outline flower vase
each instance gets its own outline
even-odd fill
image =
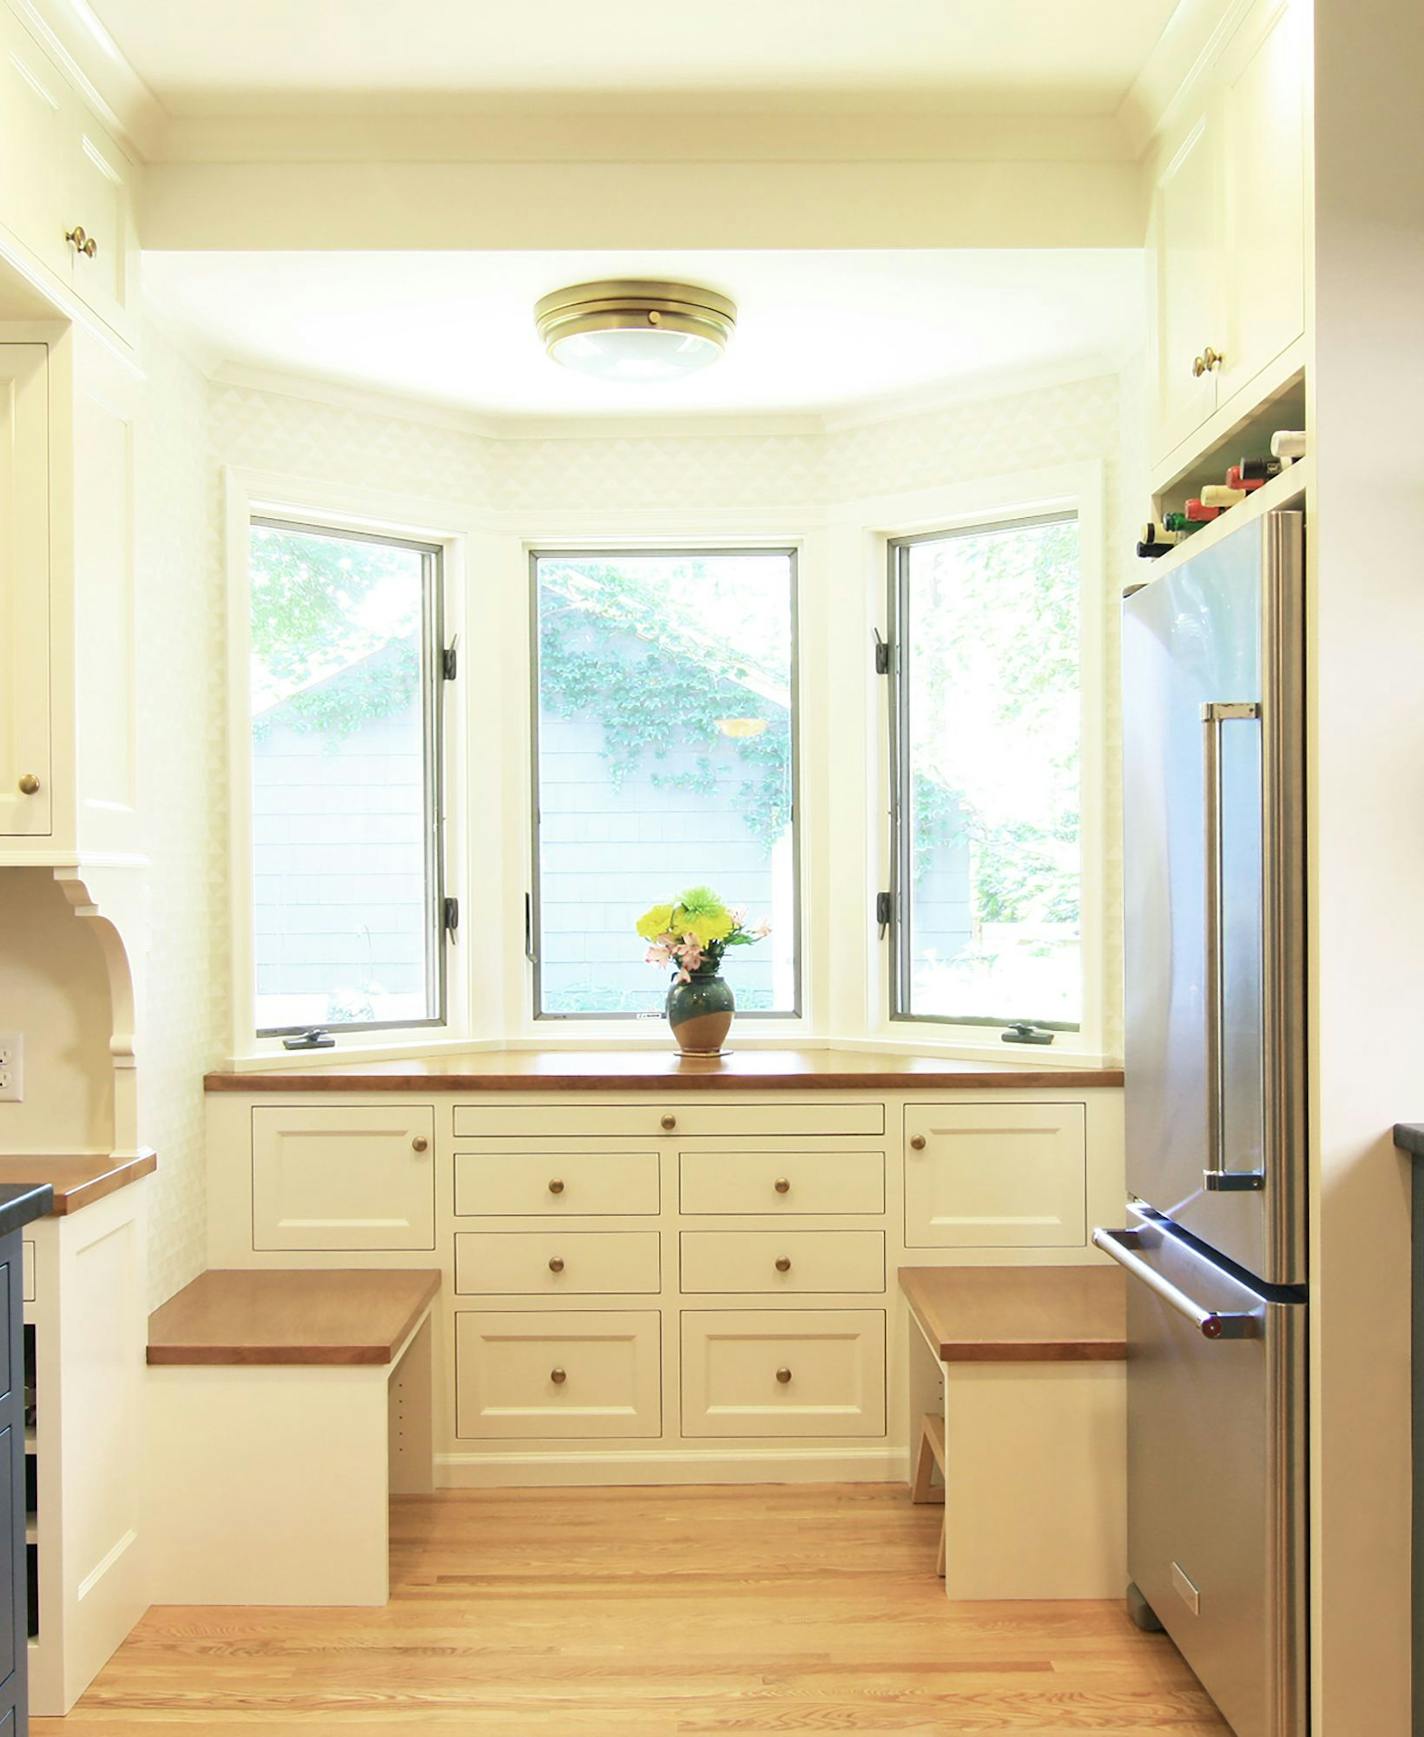
[[[720,1054],[732,1022],[735,1006],[733,991],[713,965],[705,965],[693,971],[688,982],[674,982],[667,995],[666,1011],[672,1033],[680,1051],[685,1055],[712,1056]]]

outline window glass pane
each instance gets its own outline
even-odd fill
[[[257,1029],[400,1023],[438,1018],[441,999],[436,941],[430,677],[436,550],[266,521],[254,521],[250,530],[252,770],[255,1000]]]
[[[722,967],[742,1013],[797,1011],[796,865],[792,823],[794,556],[786,552],[538,555],[535,562],[538,627],[538,1014],[543,1017],[661,1013],[669,978],[646,960],[634,923],[652,905],[672,903],[686,889],[707,885],[751,924],[771,922],[768,939],[731,950]]]
[[[990,528],[897,546],[900,667],[898,697],[901,921],[898,953],[900,1014],[951,1020],[1032,1021],[1076,1026],[1081,1016],[1079,527],[1074,518]]]

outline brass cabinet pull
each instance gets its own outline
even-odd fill
[[[776,1378],[777,1382],[783,1385],[789,1384],[792,1379],[792,1372],[790,1368],[784,1366],[777,1369],[776,1374]]]
[[[560,1273],[564,1270],[565,1264],[564,1259],[556,1255],[549,1258],[548,1263],[548,1268],[551,1272],[556,1274]]]
[[[556,1385],[560,1385],[564,1384],[567,1378],[565,1370],[561,1367],[554,1367],[550,1373],[550,1381]]]
[[[411,1145],[413,1150],[418,1153],[423,1153],[428,1150],[429,1144],[428,1138],[422,1135],[417,1135],[412,1138]]]
[[[925,1136],[917,1134],[911,1138],[910,1143],[911,1148],[917,1151],[924,1150],[927,1143]]]
[[[775,1179],[774,1188],[777,1193],[784,1195],[789,1193],[791,1185],[790,1180],[784,1177]]]
[[[1198,378],[1209,372],[1214,372],[1225,360],[1224,355],[1208,344],[1201,355],[1194,358],[1192,366],[1193,377]]]
[[[792,1263],[790,1257],[785,1254],[776,1258],[774,1264],[777,1271],[783,1273],[788,1272],[791,1268]]]
[[[565,1184],[563,1180],[559,1178],[553,1178],[548,1181],[548,1192],[554,1195],[559,1195],[563,1193],[565,1188]]]
[[[65,239],[80,253],[91,259],[97,255],[98,245],[94,237],[88,235],[82,226],[77,225],[71,230],[66,232]]]
[[[37,794],[41,787],[41,782],[38,776],[29,772],[20,775],[18,782],[18,790],[25,795]]]
[[[664,1114],[661,1118],[661,1127],[665,1130],[670,1131],[676,1128],[676,1117],[671,1114]]]

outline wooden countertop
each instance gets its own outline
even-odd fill
[[[206,1091],[243,1093],[332,1091],[623,1092],[809,1090],[864,1090],[868,1091],[1111,1087],[1123,1084],[1122,1069],[1029,1066],[1017,1055],[1003,1062],[953,1061],[900,1053],[797,1049],[735,1051],[723,1059],[681,1058],[671,1049],[635,1051],[496,1050],[394,1060],[210,1073],[204,1081]]]
[[[53,1189],[53,1203],[48,1216],[69,1215],[157,1170],[157,1155],[151,1148],[127,1159],[105,1155],[0,1155],[0,1183],[49,1183]]]
[[[898,1281],[911,1310],[940,1359],[946,1362],[1113,1361],[1125,1358],[1126,1275],[1117,1267],[1080,1266],[1068,1267],[1017,1266],[1009,1267],[900,1268]]]
[[[439,1291],[441,1274],[429,1269],[287,1270],[211,1270],[201,1275],[150,1315],[147,1360],[151,1365],[388,1365]]]

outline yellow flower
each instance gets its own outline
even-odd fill
[[[684,893],[673,915],[673,922],[676,933],[693,935],[700,946],[706,948],[710,943],[724,940],[736,926],[736,920],[719,899],[707,888],[696,888]]]
[[[652,906],[636,923],[636,932],[640,937],[651,941],[670,931],[675,908],[670,904]]]

